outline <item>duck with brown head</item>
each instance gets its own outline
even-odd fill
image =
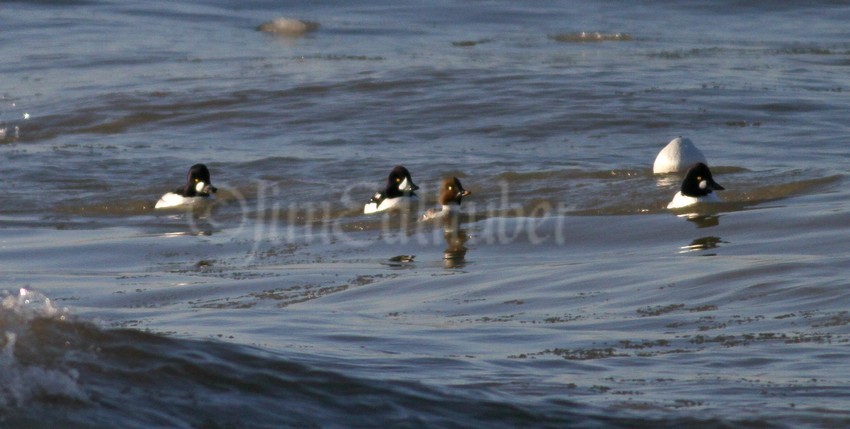
[[[421,216],[421,221],[427,221],[433,219],[441,218],[453,214],[457,213],[460,207],[463,197],[471,194],[471,192],[464,189],[461,183],[457,177],[445,178],[441,185],[438,201],[441,206],[441,210],[431,209]]]

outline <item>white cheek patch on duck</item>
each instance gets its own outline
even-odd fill
[[[398,185],[398,189],[401,191],[405,191],[409,190],[410,186],[408,181],[407,178],[403,178],[405,179]]]
[[[708,185],[708,184],[707,180],[703,180],[699,182],[699,188],[703,190],[707,189]]]
[[[202,193],[206,185],[205,184],[202,180],[195,185],[195,188],[196,192],[201,193]]]

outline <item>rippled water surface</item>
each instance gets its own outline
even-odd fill
[[[842,427],[850,425],[850,320],[847,144],[850,78],[850,7],[840,2],[730,2],[549,2],[541,5],[506,2],[230,2],[5,2],[0,5],[0,154],[0,283],[0,427],[646,427]],[[704,152],[723,191],[721,204],[674,212],[665,209],[682,177],[652,175],[652,163],[660,148],[677,135],[691,138]],[[365,216],[361,209],[397,163],[410,168],[421,198],[411,213]],[[186,210],[153,210],[160,195],[181,185],[190,164],[205,162],[219,191],[214,201]],[[416,222],[419,214],[436,205],[437,184],[445,176],[458,176],[470,192],[457,225]],[[279,16],[309,21],[311,31],[297,36],[257,30]]]

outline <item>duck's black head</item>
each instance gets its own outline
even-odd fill
[[[187,177],[187,183],[183,193],[183,197],[207,196],[211,193],[217,192],[217,188],[212,185],[209,170],[204,164],[194,164],[189,170]]]
[[[681,193],[686,196],[695,197],[702,197],[710,194],[715,190],[725,190],[722,186],[715,182],[711,172],[707,165],[703,163],[697,163],[688,170],[681,186]]]
[[[396,197],[404,195],[413,195],[415,190],[419,190],[419,187],[413,183],[412,178],[408,170],[404,167],[399,165],[395,167],[390,173],[388,177],[387,187],[385,192],[387,197]]]

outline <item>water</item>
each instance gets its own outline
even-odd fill
[[[848,254],[847,128],[850,7],[840,2],[592,3],[442,2],[426,6],[381,1],[283,4],[276,2],[145,3],[41,1],[0,4],[0,130],[4,171],[0,176],[0,300],[0,426],[5,427],[648,427],[846,427],[850,422]],[[657,151],[678,134],[691,137],[707,156],[725,201],[688,219],[664,209],[677,188],[679,177],[654,177],[650,170]],[[423,199],[410,216],[363,216],[362,207],[397,163],[409,167]],[[215,202],[189,211],[154,212],[158,196],[180,184],[190,164],[206,162],[220,191]],[[433,206],[439,179],[455,174],[473,194],[463,200],[465,215],[455,228],[417,223],[414,216]],[[258,32],[255,28],[282,15],[317,22],[319,29],[296,38]]]

